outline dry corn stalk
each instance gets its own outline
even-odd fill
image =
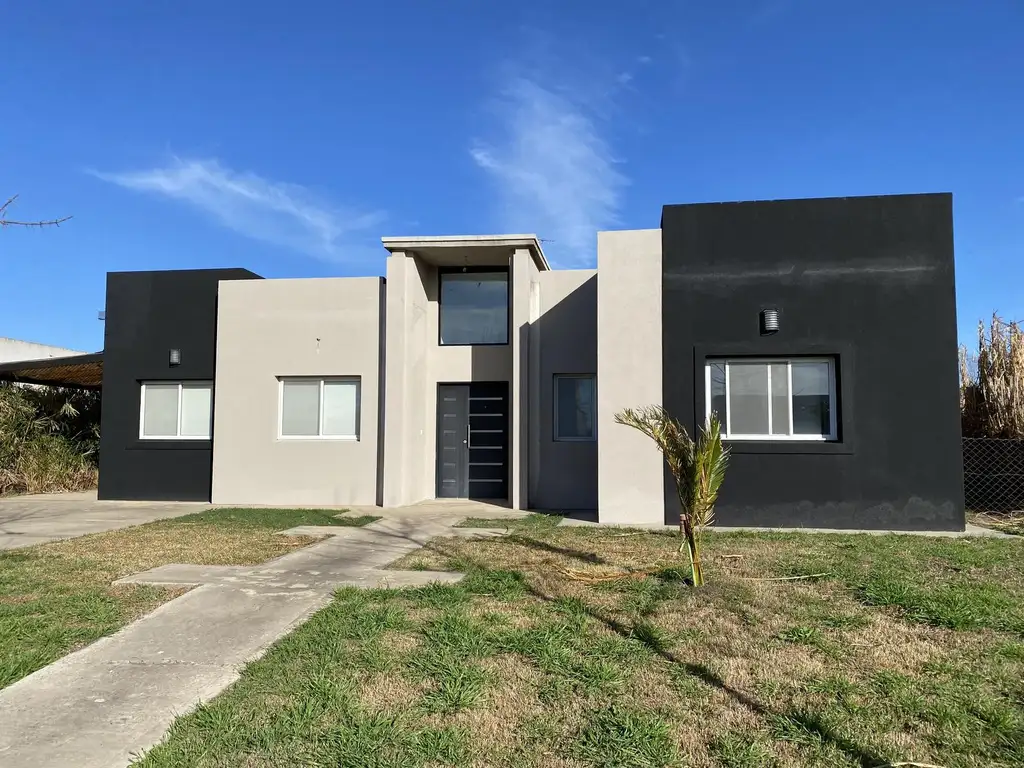
[[[1024,439],[1024,334],[1019,323],[1006,321],[993,314],[989,329],[979,322],[978,331],[978,348],[976,356],[969,355],[965,346],[961,347],[959,356],[962,429],[964,437],[979,437]]]

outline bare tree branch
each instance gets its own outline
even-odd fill
[[[7,209],[17,200],[18,195],[14,195],[0,206],[0,228],[11,226],[40,227],[51,226],[57,226],[73,217],[71,216],[50,220],[26,221],[13,220],[7,218]]]

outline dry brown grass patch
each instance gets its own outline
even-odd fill
[[[36,552],[43,555],[72,560],[77,559],[90,561],[113,580],[161,565],[175,563],[202,565],[255,565],[312,543],[314,538],[283,536],[267,530],[249,528],[241,529],[213,524],[175,524],[171,523],[139,526],[41,545]]]
[[[419,648],[422,644],[421,638],[415,635],[396,631],[389,631],[384,634],[381,639],[382,644],[390,651],[399,655],[407,655]]]
[[[386,672],[370,676],[360,687],[359,698],[368,710],[376,712],[391,711],[406,711],[415,705],[423,695],[426,685],[421,681],[412,680],[395,672]]]

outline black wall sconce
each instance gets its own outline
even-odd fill
[[[774,308],[767,308],[760,311],[760,329],[761,335],[770,335],[780,331],[780,314],[778,309]]]
[[[175,366],[180,365],[181,361],[181,353],[180,349],[170,349],[169,354],[169,366]]]

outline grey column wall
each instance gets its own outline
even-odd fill
[[[372,278],[288,279],[249,281],[221,281],[219,289],[215,399],[212,502],[226,504],[337,505],[346,504],[376,504],[378,497],[378,462],[380,342],[382,279]],[[280,438],[279,433],[280,403],[280,377],[359,377],[359,440]]]
[[[662,403],[662,241],[660,229],[598,233],[597,341],[598,349],[598,509],[600,522],[659,524],[664,522],[664,474],[661,457],[651,440],[635,430],[615,423],[614,414],[624,408]]]
[[[512,257],[510,281],[512,365],[510,397],[511,411],[510,502],[512,509],[525,509],[529,507],[529,475],[530,457],[533,441],[529,430],[530,374],[530,327],[537,314],[537,301],[531,299],[531,295],[537,295],[539,271],[529,249],[520,248],[515,250]]]
[[[422,267],[414,256],[396,251],[387,260],[385,403],[383,501],[385,506],[397,506],[413,503],[433,495],[427,475],[425,454],[434,455],[433,436],[427,434],[428,390],[428,303]]]
[[[596,270],[556,270],[539,273],[538,315],[531,323],[530,344],[530,507],[549,510],[594,510],[598,504],[598,441],[554,441],[554,381],[557,374],[597,375],[598,348],[597,328],[598,279]]]

